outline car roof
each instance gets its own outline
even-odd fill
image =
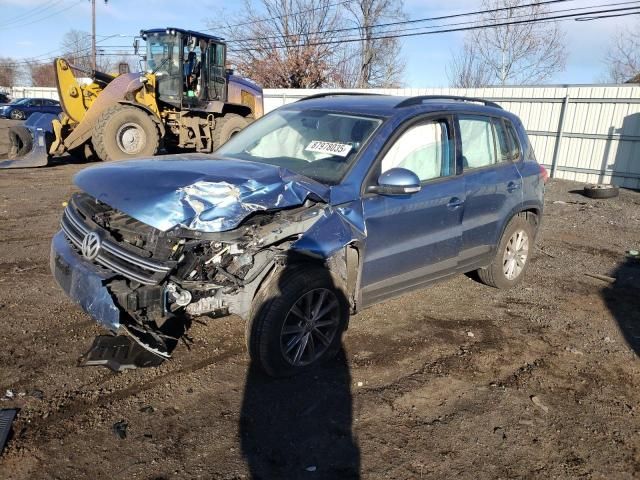
[[[417,96],[413,97],[371,94],[342,92],[336,92],[309,96],[293,103],[287,104],[281,108],[290,110],[305,109],[330,110],[343,113],[358,114],[367,116],[390,117],[414,116],[421,113],[445,111],[483,114],[515,118],[514,115],[504,110],[498,105],[489,101],[468,97],[444,96]]]

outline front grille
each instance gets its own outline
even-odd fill
[[[145,285],[154,285],[160,283],[175,266],[175,262],[163,262],[141,256],[119,245],[110,238],[109,232],[92,222],[91,226],[87,226],[86,221],[76,209],[74,203],[70,203],[65,209],[61,223],[61,227],[67,238],[80,252],[85,235],[95,231],[101,238],[101,246],[98,256],[92,261],[120,275]]]

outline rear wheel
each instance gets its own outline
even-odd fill
[[[142,109],[131,106],[117,105],[103,112],[96,123],[92,140],[92,145],[99,158],[104,161],[109,161],[155,155],[159,146],[159,132],[156,124],[149,114]]]
[[[346,326],[349,314],[349,305],[341,291],[335,287],[328,272],[322,268],[296,266],[280,273],[264,286],[255,299],[251,316],[246,329],[246,339],[251,359],[270,375],[277,376],[287,376],[301,373],[334,356],[339,349],[342,333]]]
[[[512,218],[507,225],[501,239],[493,262],[487,267],[477,270],[478,276],[482,283],[496,288],[505,289],[513,287],[522,281],[525,272],[529,264],[530,257],[533,250],[533,244],[535,237],[535,228],[533,223],[528,217],[526,213],[520,213]]]
[[[213,140],[214,149],[218,148],[229,140],[233,136],[247,126],[251,122],[247,119],[237,114],[226,114],[225,116],[217,118],[214,130],[213,131]]]

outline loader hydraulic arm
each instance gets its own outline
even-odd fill
[[[62,58],[57,58],[54,62],[54,67],[56,75],[56,83],[61,106],[64,112],[71,122],[76,123],[80,123],[84,117],[91,103],[96,99],[102,88],[95,82],[85,86],[80,86],[76,78],[72,68],[66,60]]]

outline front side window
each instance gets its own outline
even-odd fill
[[[496,142],[493,130],[492,122],[490,118],[476,117],[460,117],[459,121],[461,142],[463,159],[463,168],[469,169],[485,167],[497,163],[497,155]]]
[[[330,184],[337,184],[353,163],[359,151],[382,121],[380,119],[316,110],[282,110],[273,112],[237,134],[220,148],[215,153],[228,157],[280,166],[323,183]]]
[[[452,175],[456,171],[452,166],[452,151],[449,140],[446,122],[430,121],[419,125],[411,127],[403,133],[384,156],[381,166],[381,174],[392,168],[403,168],[408,169],[415,173],[422,182],[441,177]]]

